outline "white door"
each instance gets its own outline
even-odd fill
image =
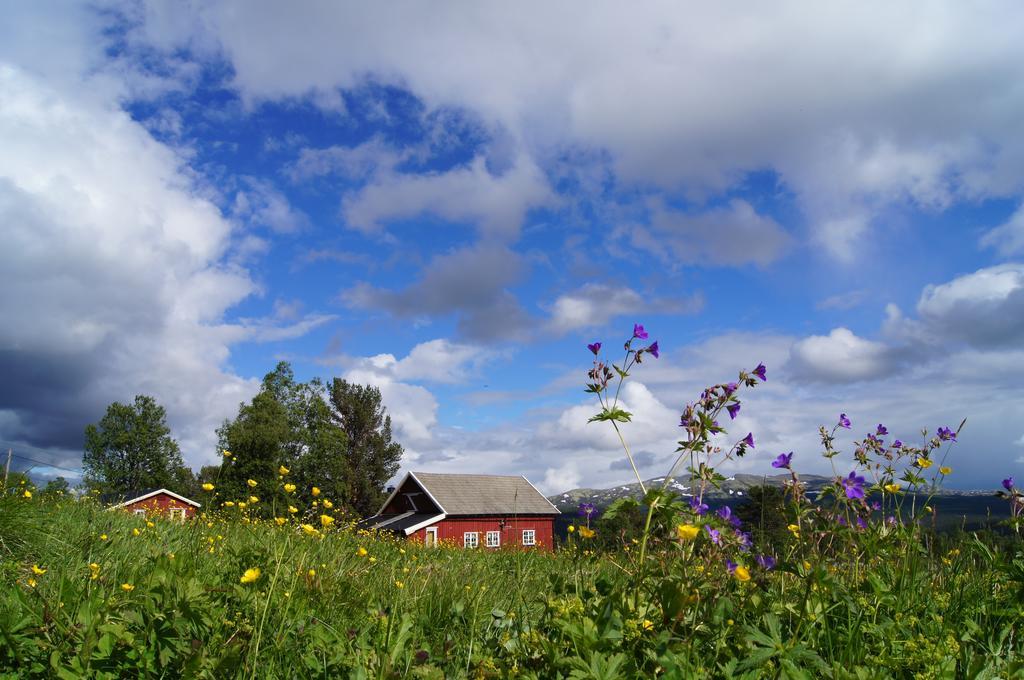
[[[427,547],[435,547],[437,544],[437,537],[438,527],[429,527],[425,530],[425,534],[424,545]]]

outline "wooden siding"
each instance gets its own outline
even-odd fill
[[[180,501],[166,494],[161,493],[143,500],[123,506],[124,511],[132,513],[139,509],[145,509],[148,515],[155,515],[170,518],[170,508],[185,508],[186,519],[194,516],[196,511],[195,507]]]
[[[408,512],[431,513],[439,514],[440,511],[430,498],[416,482],[410,477],[398,490],[394,497],[383,510],[380,514],[400,514]],[[409,498],[406,494],[413,494],[412,500],[415,504],[415,508],[410,502]]]
[[[532,529],[535,533],[535,544],[533,548],[549,550],[553,549],[553,516],[519,516],[513,517],[481,516],[459,516],[446,518],[431,526],[437,527],[438,541],[462,548],[464,532],[477,532],[479,536],[479,549],[495,549],[486,547],[486,531],[501,531],[501,548],[522,547],[522,531]],[[419,529],[407,538],[424,542],[427,528]],[[501,519],[505,519],[505,527],[501,528]]]

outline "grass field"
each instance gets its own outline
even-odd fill
[[[642,572],[634,545],[604,555],[591,554],[578,531],[558,552],[470,551],[452,547],[426,549],[319,523],[303,531],[302,521],[245,521],[236,516],[198,518],[183,525],[103,510],[91,502],[0,497],[0,671],[7,677],[449,677],[624,678],[635,677],[1024,677],[1020,631],[1024,618],[1024,560],[1017,545],[967,537],[953,545],[932,541],[919,528],[877,526],[813,537],[810,527],[782,548],[772,569],[748,559],[731,571],[711,541],[679,535],[654,539]]]

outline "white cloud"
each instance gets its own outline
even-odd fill
[[[84,424],[96,420],[111,400],[129,401],[136,393],[152,394],[165,406],[189,463],[200,464],[213,454],[215,429],[258,385],[225,370],[230,345],[248,332],[221,322],[225,311],[258,289],[245,269],[227,263],[233,237],[232,228],[183,167],[183,160],[117,107],[102,80],[59,91],[22,69],[0,65],[0,220],[5,226],[5,246],[0,253],[0,266],[11,279],[0,291],[0,308],[6,321],[0,332],[0,354],[8,376],[0,405],[9,414],[1,438],[21,445],[73,451],[80,446]]]
[[[1006,222],[990,230],[984,234],[980,241],[981,246],[994,249],[1000,254],[1004,256],[1024,255],[1024,205],[1021,205],[1010,217]]]
[[[926,286],[917,305],[917,311],[923,323],[941,338],[960,339],[977,346],[994,346],[1016,344],[1024,340],[1024,264],[1008,263],[978,270],[943,284]]]
[[[542,160],[572,145],[606,152],[619,177],[628,183],[683,189],[698,196],[736,186],[748,171],[773,170],[796,196],[827,250],[848,261],[885,206],[897,202],[939,211],[957,200],[1018,194],[1024,169],[1023,96],[1016,84],[1024,47],[1017,35],[1023,9],[1015,2],[994,3],[981,11],[952,1],[921,7],[879,2],[849,2],[814,5],[794,1],[737,10],[732,6],[659,2],[641,9],[613,4],[520,3],[515,6],[440,4],[282,6],[227,0],[217,3],[167,6],[153,2],[133,37],[169,51],[185,44],[206,54],[219,50],[233,67],[233,84],[248,101],[309,96],[332,99],[338,88],[352,88],[371,78],[410,89],[430,108],[465,107],[496,128],[507,130],[522,152]],[[416,198],[420,206],[464,219],[477,218],[482,206],[447,213],[436,202],[434,189],[477,186],[479,178],[456,177],[391,187],[388,194]],[[372,191],[352,221],[365,229],[391,213]],[[490,226],[510,221],[519,211],[503,205]]]
[[[806,379],[830,382],[849,382],[883,377],[897,366],[896,352],[886,344],[860,338],[846,328],[841,327],[832,330],[828,336],[812,336],[799,341],[792,346],[789,368],[793,373]]]
[[[637,315],[647,313],[681,313],[698,311],[703,305],[703,298],[699,294],[687,299],[673,299],[643,296],[631,288],[604,284],[590,283],[570,292],[558,296],[551,305],[548,324],[552,332],[560,334],[579,329],[603,326],[613,319],[626,314]]]
[[[253,226],[264,227],[279,233],[288,233],[295,232],[309,225],[309,219],[302,211],[293,207],[285,195],[268,181],[254,177],[242,177],[243,187],[235,195],[232,211],[233,216],[244,223]]]
[[[369,233],[381,232],[384,222],[409,218],[425,213],[455,222],[464,222],[476,225],[486,234],[503,238],[515,238],[528,209],[553,204],[554,198],[541,171],[528,159],[522,156],[505,174],[495,175],[491,173],[484,158],[479,156],[469,165],[444,172],[423,174],[380,173],[358,191],[343,198],[342,212],[349,227]]]

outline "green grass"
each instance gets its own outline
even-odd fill
[[[653,540],[644,577],[638,579],[636,548],[598,555],[587,552],[588,542],[572,543],[555,553],[422,548],[337,527],[320,536],[305,535],[295,524],[245,523],[236,517],[200,518],[182,525],[160,520],[150,527],[141,519],[83,502],[2,497],[0,503],[0,674],[11,677],[328,677],[576,677],[837,677],[1024,677],[1020,631],[1024,618],[1024,563],[1019,544],[979,540],[972,536],[942,548],[917,527],[805,535],[780,547],[778,567],[767,572],[746,561],[753,578],[743,583],[724,568],[724,556],[702,535],[695,541]],[[246,569],[261,569],[255,583],[239,582]],[[89,563],[100,565],[95,580]]]

